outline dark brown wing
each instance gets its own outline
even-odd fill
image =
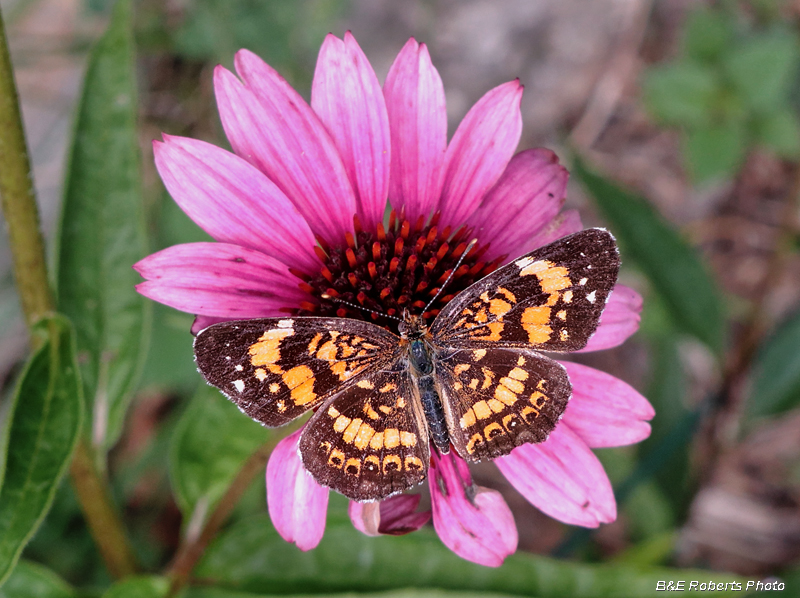
[[[451,439],[458,453],[466,460],[477,461],[505,455],[521,444],[543,442],[554,428],[565,409],[571,394],[571,386],[565,369],[555,361],[531,351],[494,347],[487,349],[460,350],[436,362],[436,372]]]
[[[330,396],[394,361],[399,350],[399,338],[379,327],[365,321],[337,318],[296,317],[260,319],[219,323],[202,330],[194,341],[195,358],[200,372],[210,384],[216,386],[247,415],[270,427],[281,426],[322,403]]]
[[[430,456],[427,429],[418,398],[412,384],[405,360],[399,359],[393,367],[363,378],[329,400],[313,415],[301,437],[300,450],[305,467],[320,484],[331,488],[354,500],[363,501],[381,499],[416,485],[425,478]]]
[[[574,351],[584,347],[595,330],[609,294],[616,282],[620,263],[616,244],[611,234],[602,229],[587,229],[559,240],[515,260],[472,285],[447,304],[431,326],[431,331],[438,344],[451,347],[494,346],[533,347],[541,350],[561,352]]]

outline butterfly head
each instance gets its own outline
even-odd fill
[[[424,338],[428,333],[428,329],[424,319],[421,315],[412,315],[406,310],[403,315],[403,320],[399,323],[398,328],[401,338],[412,341]]]

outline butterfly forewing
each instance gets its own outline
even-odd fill
[[[383,498],[411,487],[425,478],[430,455],[426,424],[405,360],[398,360],[391,369],[385,369],[361,380],[328,400],[312,417],[301,437],[300,450],[305,467],[320,484],[330,487],[354,500],[373,500]]]
[[[531,351],[494,347],[486,349],[459,350],[437,362],[437,372],[451,440],[457,451],[465,460],[476,461],[506,455],[520,444],[543,442],[554,428],[564,410],[571,395],[571,386],[565,369],[555,361]]]
[[[305,412],[323,403],[328,397],[395,360],[400,347],[398,337],[368,322],[337,318],[269,318],[215,324],[200,332],[193,343],[198,368],[208,382],[218,388],[246,414],[270,427],[284,425]]]
[[[488,347],[502,345],[560,352],[582,349],[596,329],[603,309],[616,280],[619,268],[619,257],[615,241],[609,232],[601,229],[589,229],[571,235],[514,260],[468,288],[445,306],[430,328],[437,343],[446,346]]]

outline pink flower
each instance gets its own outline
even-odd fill
[[[235,55],[236,75],[218,66],[213,79],[222,122],[234,153],[191,139],[168,136],[154,143],[156,165],[168,190],[183,210],[218,242],[173,246],[146,258],[134,266],[146,280],[137,287],[141,294],[197,316],[194,332],[218,321],[296,314],[337,315],[365,319],[370,315],[330,300],[331,295],[391,315],[404,308],[419,314],[435,288],[449,273],[467,238],[478,237],[480,249],[470,254],[446,292],[424,317],[433,317],[453,295],[512,258],[583,228],[576,212],[562,212],[568,174],[552,152],[539,148],[514,154],[521,134],[521,85],[516,80],[491,89],[467,114],[448,144],[444,89],[425,46],[410,39],[396,59],[382,87],[350,32],[341,40],[329,34],[321,49],[314,77],[310,107],[273,69],[245,49]],[[615,520],[616,506],[609,480],[590,448],[631,444],[648,437],[653,409],[636,390],[611,376],[582,365],[566,363],[574,394],[559,425],[544,444],[522,446],[494,461],[516,489],[544,512],[564,522],[590,527]],[[474,486],[465,461],[452,453],[433,457],[428,474],[434,527],[445,544],[464,559],[496,567],[517,548],[517,531],[510,511],[498,492]],[[278,443],[267,468],[269,512],[281,536],[305,550],[315,547],[324,533],[328,490],[318,485],[303,468],[297,450],[300,431]],[[365,534],[404,533],[423,526],[430,514],[416,512],[419,497],[400,495],[374,504],[351,503],[350,514],[355,526]],[[607,349],[620,344],[638,329],[641,298],[634,290],[617,284],[587,350]],[[387,199],[393,209],[388,226],[382,222]]]

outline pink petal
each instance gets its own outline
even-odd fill
[[[343,41],[328,33],[321,48],[313,80],[311,106],[329,131],[342,159],[350,181],[355,192],[358,214],[365,228],[372,229],[383,219],[388,193],[390,165],[390,139],[388,115],[381,87],[371,66],[349,30]]]
[[[564,202],[568,177],[568,171],[559,164],[557,156],[550,150],[540,148],[520,152],[513,157],[497,183],[488,193],[478,208],[467,221],[483,243],[492,243],[484,259],[490,260],[500,255],[512,253],[543,229],[555,218]]]
[[[327,488],[319,485],[303,467],[298,451],[299,439],[302,429],[279,441],[271,455],[266,470],[267,501],[270,517],[277,531],[286,541],[295,543],[301,550],[306,551],[315,548],[323,537],[325,527],[329,493]]]
[[[133,266],[147,281],[136,286],[142,295],[180,310],[201,315],[239,319],[272,316],[280,308],[294,307],[307,296],[298,287],[298,281],[281,262],[259,252],[235,245],[220,243],[193,243],[173,246],[150,255]]]
[[[432,455],[429,479],[432,501],[434,527],[442,542],[451,550],[464,559],[486,566],[499,567],[505,558],[517,549],[518,535],[513,516],[500,493],[473,485],[466,462],[452,453],[442,456]]]
[[[611,485],[599,461],[579,436],[562,421],[543,444],[526,444],[518,447],[509,454],[494,461],[508,481],[530,502],[547,515],[566,523],[588,527],[596,527],[601,523],[607,523],[616,519],[616,504]]]
[[[157,169],[171,195],[185,213],[216,240],[255,249],[309,273],[319,272],[320,264],[313,251],[315,240],[309,226],[288,198],[261,172],[234,154],[202,141],[165,135],[163,143],[157,141],[153,144]]]
[[[617,284],[609,296],[606,306],[603,312],[597,329],[587,344],[580,352],[594,351],[608,349],[619,346],[638,330],[643,302],[641,295],[633,289],[624,285]]]
[[[384,92],[391,130],[391,173],[389,191],[390,202],[396,209],[405,208],[405,215],[414,223],[421,215],[427,216],[438,207],[441,190],[441,172],[447,145],[447,119],[444,89],[438,72],[433,66],[426,46],[411,38],[398,55],[390,69],[384,84]]]
[[[214,324],[227,321],[232,321],[232,318],[228,318],[212,316],[196,316],[191,327],[190,331],[192,335],[196,335],[205,328]],[[264,317],[276,317],[282,315],[281,312],[276,311],[274,314],[269,314]]]
[[[521,135],[522,123],[520,104],[523,88],[517,80],[499,86],[486,93],[466,115],[456,131],[447,149],[443,173],[442,199],[440,208],[442,213],[441,221],[443,225],[459,226],[474,212],[485,195],[497,182],[515,151]]]
[[[431,515],[430,511],[420,512],[415,511],[421,499],[420,495],[410,494],[400,494],[378,502],[368,503],[350,502],[348,512],[355,528],[367,535],[374,536],[382,534],[395,535],[403,535],[418,530],[430,520]]]
[[[565,236],[578,232],[584,228],[577,210],[567,210],[557,216],[538,232],[515,249],[509,248],[509,253],[510,259],[523,255],[553,242]]]
[[[342,161],[331,138],[321,121],[301,97],[271,68],[248,50],[240,50],[235,57],[236,67],[246,86],[231,73],[219,65],[215,70],[215,90],[223,127],[236,153],[258,168],[286,194],[315,232],[334,244],[342,241],[346,232],[352,230],[352,218],[355,213],[356,201]]]
[[[653,418],[655,411],[646,398],[626,383],[604,372],[573,362],[560,362],[567,370],[573,389],[573,393],[562,419],[588,446],[593,448],[622,446],[640,442],[650,435],[650,426],[646,421]]]

